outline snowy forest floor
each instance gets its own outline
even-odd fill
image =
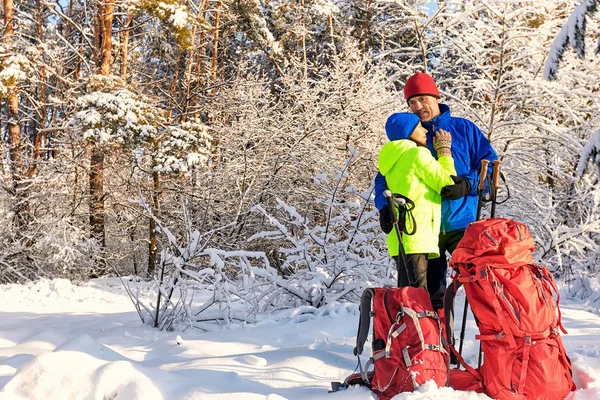
[[[116,279],[97,279],[85,284],[74,285],[65,280],[43,280],[25,285],[0,285],[0,399],[62,400],[77,399],[149,400],[160,399],[178,400],[219,399],[252,400],[256,399],[369,400],[376,398],[366,388],[354,388],[329,395],[330,381],[341,381],[356,368],[356,358],[352,354],[358,322],[358,305],[332,305],[320,316],[314,317],[292,312],[284,319],[267,319],[255,326],[220,330],[216,333],[198,332],[162,332],[142,324],[120,281]],[[561,306],[563,323],[569,334],[563,336],[567,351],[573,362],[575,380],[578,390],[569,396],[569,400],[600,399],[600,316],[583,303],[563,298]],[[485,395],[456,391],[427,384],[414,393],[400,394],[393,399],[487,399]],[[478,346],[474,338],[476,328],[473,320],[469,318],[464,353],[468,362],[476,364]],[[457,300],[457,321],[460,321],[463,297],[461,292]]]

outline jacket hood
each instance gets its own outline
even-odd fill
[[[378,159],[379,168],[382,175],[387,175],[394,166],[401,158],[406,151],[412,148],[417,147],[416,143],[410,140],[397,140],[388,142],[384,145],[379,154]]]

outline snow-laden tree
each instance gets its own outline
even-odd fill
[[[90,150],[89,186],[90,190],[90,228],[92,238],[98,241],[100,248],[105,248],[106,244],[105,231],[105,213],[104,204],[106,196],[104,189],[104,162],[106,151],[111,147],[123,146],[131,148],[138,146],[156,136],[158,124],[162,123],[163,117],[160,111],[128,89],[118,78],[102,75],[91,75],[88,81],[88,87],[85,93],[76,100],[73,113],[68,124],[74,135],[79,137],[82,143],[86,144]],[[106,255],[102,252],[96,256],[98,260],[97,274],[107,273],[105,261]]]
[[[598,7],[598,0],[583,0],[580,4],[575,7],[560,31],[554,40],[546,62],[544,73],[544,77],[549,80],[556,79],[560,63],[563,59],[565,51],[570,47],[575,51],[578,58],[585,59],[586,53],[586,47],[587,19],[594,17]],[[596,38],[595,53],[600,54],[600,36]]]
[[[224,245],[229,246],[247,237],[263,226],[255,214],[247,213],[256,204],[262,204],[270,212],[277,198],[297,208],[299,212],[313,219],[321,219],[320,213],[314,210],[315,198],[318,194],[314,187],[312,176],[320,172],[334,174],[333,166],[348,157],[347,145],[357,149],[360,157],[355,161],[360,167],[354,176],[356,186],[364,188],[372,183],[377,154],[385,139],[383,128],[386,116],[398,108],[401,100],[390,88],[383,68],[365,69],[365,60],[358,50],[351,43],[331,59],[332,66],[322,65],[318,76],[310,80],[308,88],[302,79],[286,81],[276,93],[271,92],[266,76],[256,76],[254,60],[249,60],[232,91],[214,129],[222,139],[222,162],[211,172],[209,191],[204,191],[203,198],[214,199],[210,206],[223,225],[234,222],[234,226],[229,230]]]

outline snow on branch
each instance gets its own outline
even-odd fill
[[[590,139],[584,147],[580,155],[579,161],[577,167],[577,173],[581,178],[584,174],[588,166],[588,162],[591,161],[596,167],[596,171],[600,177],[600,130],[598,130]]]
[[[555,80],[564,53],[569,45],[576,51],[578,57],[582,59],[585,57],[586,15],[592,16],[596,12],[598,0],[585,0],[582,4],[576,6],[574,10],[554,41],[545,65],[544,78],[548,80]],[[600,51],[600,40],[596,52]]]

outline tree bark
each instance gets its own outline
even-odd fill
[[[130,26],[134,15],[130,12],[128,12],[125,18],[124,24],[122,28],[124,30],[121,34],[121,72],[120,70],[122,81],[126,81],[128,65],[128,48],[130,32]]]
[[[90,161],[89,183],[90,205],[90,228],[92,238],[96,239],[100,247],[100,252],[96,262],[96,270],[94,275],[99,276],[106,274],[107,270],[106,266],[105,213],[105,196],[103,191],[104,175],[104,150],[101,144],[99,143],[93,146]],[[95,35],[96,53],[97,57],[96,62],[98,73],[104,76],[109,76],[112,59],[112,23],[114,15],[114,0],[106,0],[99,5],[98,16],[95,27],[96,30]]]
[[[19,123],[19,99],[18,95],[19,91],[17,84],[14,83],[7,88],[8,92],[6,102],[7,124],[10,172],[12,180],[12,189],[15,205],[14,210],[15,216],[14,221],[17,227],[25,225],[27,221],[27,215],[29,207],[27,200],[26,186],[24,182],[23,157],[21,138],[21,131]],[[13,0],[3,0],[4,14],[4,31],[2,35],[2,42],[4,46],[10,54],[14,36],[14,18],[13,13],[14,9]]]
[[[46,107],[47,100],[46,99],[46,74],[43,66],[41,66],[39,70],[39,102],[41,105],[38,115],[39,119],[35,121],[34,126],[35,135],[34,142],[34,147],[31,162],[27,174],[28,178],[31,178],[35,175],[39,161],[41,150],[46,138],[46,133],[42,130],[45,126],[47,108]],[[43,43],[43,21],[41,0],[36,0],[36,18],[37,38],[40,45]]]
[[[213,46],[212,63],[212,79],[213,89],[212,91],[213,97],[216,93],[216,89],[217,85],[216,83],[217,79],[218,61],[218,52],[219,48],[218,46],[219,42],[220,26],[220,18],[222,3],[222,1],[219,1],[215,17],[214,26]]]
[[[156,270],[157,250],[157,240],[156,223],[154,218],[149,218],[149,245],[148,270],[147,274],[149,278],[153,276]],[[153,176],[152,199],[152,211],[154,216],[158,216],[160,188],[160,175],[158,171],[153,171],[152,176]]]

